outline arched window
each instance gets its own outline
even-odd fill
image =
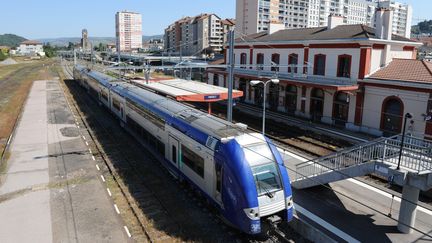
[[[271,64],[272,67],[271,68],[272,71],[277,71],[275,72],[279,71],[279,66],[278,68],[280,61],[280,55],[276,53],[274,53],[273,55],[272,53],[271,59],[272,63]]]
[[[288,73],[297,73],[298,67],[297,69],[298,61],[298,54],[293,53],[289,55],[288,60]]]
[[[242,68],[246,68],[246,66],[245,66],[247,63],[247,54],[245,53],[241,53],[240,58],[241,69]]]
[[[383,101],[381,115],[381,129],[385,135],[390,135],[397,134],[401,132],[404,108],[403,103],[399,98],[395,96],[390,96],[392,97],[388,97]]]
[[[263,70],[264,60],[264,54],[262,53],[258,53],[256,58],[257,70]]]
[[[351,72],[351,59],[352,59],[351,55],[339,55],[338,57],[337,76],[337,77],[341,77],[350,78]]]
[[[316,54],[314,58],[314,65],[313,69],[314,71],[314,75],[320,75],[324,76],[325,75],[326,59],[326,55],[320,54]]]
[[[287,85],[287,86],[285,90],[285,97],[286,95],[285,102],[285,107],[287,112],[293,114],[294,114],[297,108],[297,87],[294,85]]]
[[[311,119],[314,121],[321,121],[322,116],[323,116],[324,96],[324,91],[321,89],[317,88],[313,88],[311,92],[310,105],[310,111]]]
[[[349,107],[349,96],[346,92],[342,92],[340,91],[336,93],[335,93],[334,97],[333,108],[333,119],[336,125],[346,126],[345,125],[348,119]]]

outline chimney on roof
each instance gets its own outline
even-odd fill
[[[328,29],[332,29],[340,25],[343,25],[344,23],[344,17],[342,15],[338,14],[330,14],[328,17],[328,23],[327,27]]]
[[[375,15],[376,17],[376,25],[375,34],[377,38],[387,40],[391,40],[392,36],[393,24],[393,12],[391,9],[385,8],[377,8]]]
[[[281,30],[285,29],[285,25],[282,23],[270,23],[269,26],[268,30],[268,34],[272,34],[280,30]]]

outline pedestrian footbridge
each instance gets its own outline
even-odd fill
[[[402,143],[402,135],[398,135],[388,138],[381,138],[365,143],[322,157],[296,165],[296,174],[295,179],[292,183],[292,186],[298,189],[302,189],[345,179],[370,174],[376,174],[386,177],[391,183],[403,186],[402,198],[407,200],[402,200],[398,227],[400,231],[407,233],[412,232],[409,226],[413,226],[415,217],[415,210],[420,190],[425,191],[432,189],[432,141],[410,136],[406,136]]]

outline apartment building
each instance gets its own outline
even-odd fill
[[[267,107],[271,110],[314,121],[332,125],[354,131],[360,131],[378,136],[401,133],[404,113],[408,112],[413,114],[413,121],[408,128],[410,133],[420,136],[424,134],[432,137],[432,122],[425,118],[432,116],[432,65],[425,61],[416,61],[416,50],[423,44],[392,33],[392,11],[385,9],[379,9],[376,14],[377,18],[377,29],[362,24],[344,25],[342,17],[334,15],[329,18],[328,27],[321,27],[286,29],[274,32],[263,32],[236,39],[234,49],[235,62],[234,77],[234,88],[243,91],[244,95],[239,101],[261,106],[265,95]],[[228,70],[222,68],[207,69],[208,84],[228,87]],[[271,84],[264,90],[262,85],[252,85],[251,80],[267,80],[277,77],[280,81],[278,85]]]
[[[327,25],[329,15],[340,15],[344,17],[344,24],[365,24],[375,28],[375,10],[379,7],[390,8],[394,10],[393,21],[393,33],[409,38],[411,25],[412,9],[409,5],[398,3],[391,1],[353,0],[237,0],[236,7],[236,12],[237,30],[246,35],[268,30],[270,23],[276,24],[277,23],[282,24],[287,28],[298,28],[319,27]]]
[[[227,39],[227,34],[230,27],[234,25],[234,21],[230,19],[222,19],[214,14],[201,14],[194,17],[185,17],[168,26],[165,30],[164,40],[166,52],[174,52],[181,53],[183,55],[195,55],[204,54],[207,52],[215,52],[219,53],[223,50],[223,46]]]
[[[132,51],[136,51],[142,47],[142,19],[141,14],[133,12],[127,11],[116,12],[115,18],[116,28],[116,44],[118,50],[127,52]]]

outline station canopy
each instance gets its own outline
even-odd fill
[[[201,82],[189,80],[181,79],[150,79],[148,83],[144,80],[132,80],[136,83],[146,89],[151,90],[165,96],[170,96],[174,98],[179,101],[196,102],[215,102],[228,99],[228,89],[224,87],[215,86]],[[243,96],[243,92],[238,90],[233,90],[233,98],[238,98]]]

